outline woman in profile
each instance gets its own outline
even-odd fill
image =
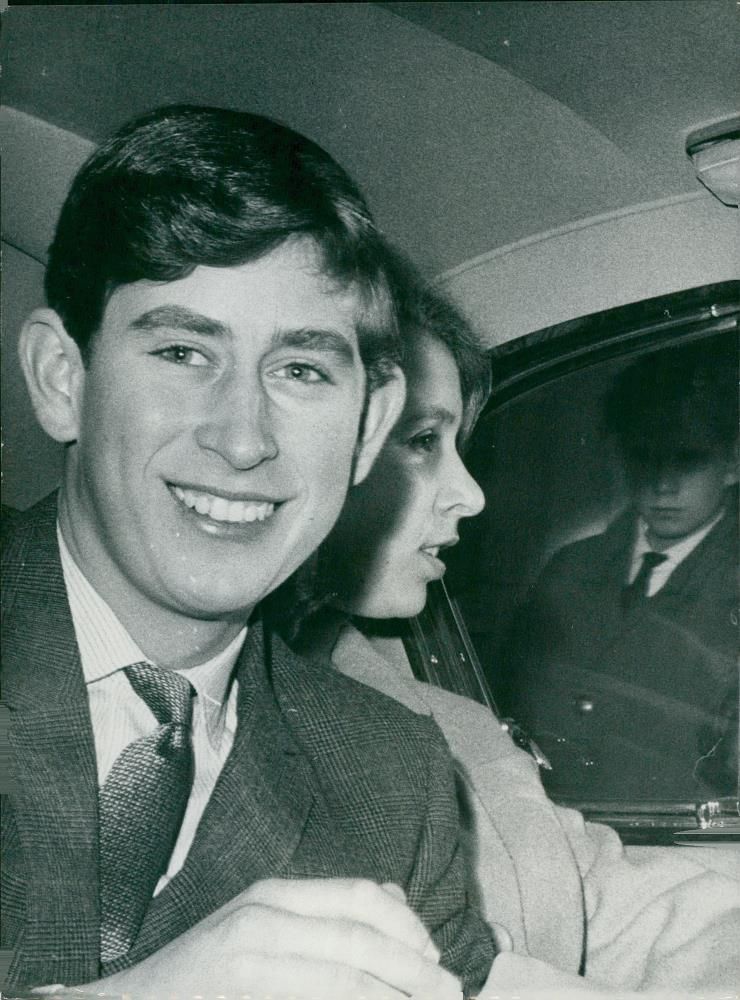
[[[459,311],[438,292],[422,285],[408,265],[398,261],[396,294],[406,350],[402,363],[408,386],[404,410],[366,481],[351,489],[337,526],[320,551],[314,570],[313,610],[303,617],[292,643],[305,655],[329,658],[336,669],[406,705],[412,711],[434,716],[456,760],[463,821],[469,834],[481,910],[493,928],[500,953],[487,984],[488,990],[546,989],[607,998],[613,990],[664,991],[730,988],[740,974],[735,946],[740,917],[736,904],[739,873],[709,871],[700,849],[642,848],[640,856],[627,857],[618,836],[610,828],[585,822],[579,813],[553,805],[544,792],[535,760],[515,745],[497,718],[485,706],[415,679],[399,639],[390,638],[377,622],[414,616],[425,607],[428,583],[444,575],[443,551],[456,542],[459,520],[481,512],[485,497],[462,463],[461,452],[489,392],[490,360]],[[272,614],[285,614],[286,603],[275,604]],[[290,610],[301,604],[292,592]],[[594,982],[587,994],[583,976]]]
[[[406,406],[368,477],[349,493],[343,512],[318,557],[318,590],[334,611],[306,621],[299,641],[307,648],[330,643],[329,620],[341,628],[340,649],[354,629],[348,617],[360,615],[366,628],[371,620],[409,618],[421,612],[427,601],[427,585],[445,574],[444,550],[457,543],[459,520],[479,514],[486,503],[481,489],[465,468],[460,452],[490,391],[490,361],[460,313],[440,294],[423,286],[408,265],[397,259],[393,274],[405,355],[401,360],[407,384]],[[345,670],[339,647],[334,647],[334,665]]]

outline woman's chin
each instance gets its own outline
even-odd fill
[[[345,608],[353,614],[369,619],[400,619],[413,617],[421,613],[427,603],[426,586],[422,586],[417,594],[416,588],[404,593],[395,594],[390,592],[380,593],[373,597],[368,595],[361,601],[352,602],[352,606]]]

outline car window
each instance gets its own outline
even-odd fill
[[[684,827],[701,802],[736,799],[738,791],[738,539],[737,452],[713,449],[711,424],[723,406],[737,428],[737,336],[734,306],[697,313],[688,323],[684,297],[674,325],[664,324],[658,337],[641,332],[632,306],[622,328],[615,310],[608,325],[580,323],[563,340],[540,338],[512,365],[505,357],[498,374],[498,395],[480,421],[468,454],[468,466],[486,491],[485,513],[466,524],[461,544],[448,561],[447,586],[457,604],[500,715],[516,720],[550,765],[541,770],[547,791],[558,801],[579,806],[594,815],[632,813],[641,825]],[[682,363],[702,391],[668,385],[669,403],[629,396],[630,379],[679,379]],[[617,407],[618,434],[609,423],[609,407]]]

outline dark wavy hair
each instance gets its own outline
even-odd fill
[[[370,381],[381,381],[398,355],[397,329],[385,268],[385,250],[366,203],[350,176],[318,145],[274,120],[239,111],[192,105],[175,105],[157,109],[127,124],[93,153],[75,178],[62,210],[50,250],[45,282],[47,302],[59,315],[87,361],[108,300],[115,288],[141,280],[172,281],[186,276],[198,266],[228,267],[256,260],[290,239],[301,236],[312,237],[321,251],[325,273],[341,285],[356,288],[359,294],[358,341]]]
[[[401,368],[412,357],[418,337],[431,337],[441,342],[449,350],[455,361],[459,373],[463,410],[463,419],[460,431],[460,444],[465,445],[491,390],[491,360],[488,352],[462,312],[441,288],[425,281],[407,257],[394,248],[389,248],[389,273],[392,293],[397,313],[401,339]]]

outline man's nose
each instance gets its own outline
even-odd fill
[[[470,517],[479,514],[485,506],[485,495],[475,479],[471,476],[459,455],[455,454],[445,474],[440,499],[443,508],[454,512],[459,517]]]
[[[662,495],[671,494],[678,492],[680,485],[680,473],[676,465],[666,464],[655,469],[652,479],[652,485],[655,492]]]
[[[270,403],[257,380],[248,382],[236,378],[218,386],[196,431],[196,440],[203,449],[216,453],[235,469],[248,469],[277,456],[278,448],[274,432]]]

